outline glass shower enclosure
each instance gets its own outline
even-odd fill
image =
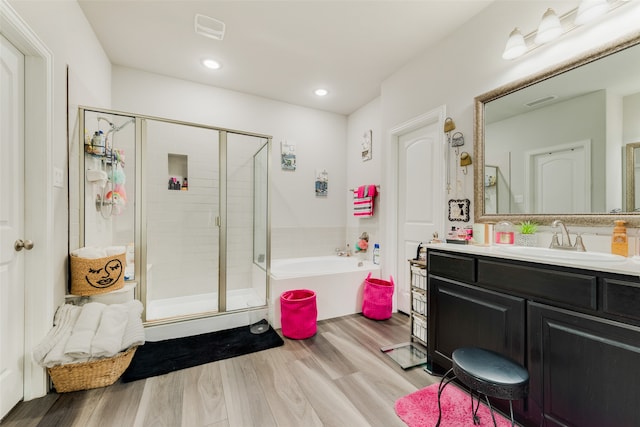
[[[268,300],[269,240],[269,173],[271,140],[270,136],[155,117],[80,107],[79,126],[84,147],[80,167],[80,229],[78,246],[125,246],[127,251],[126,286],[135,286],[135,296],[145,305],[144,319],[147,324],[162,323],[212,316],[266,306]]]

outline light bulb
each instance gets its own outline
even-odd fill
[[[543,15],[542,19],[539,26],[536,34],[535,41],[538,44],[542,44],[550,41],[560,36],[563,32],[561,24],[559,19],[553,9],[549,8]]]
[[[526,52],[527,48],[524,38],[522,34],[518,28],[515,28],[510,34],[504,51],[502,55],[503,59],[508,59],[506,60],[514,59],[520,56]]]
[[[577,25],[581,25],[591,21],[607,12],[609,8],[609,4],[607,0],[583,0],[580,4],[578,8],[574,22]]]

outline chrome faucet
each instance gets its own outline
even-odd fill
[[[586,249],[583,243],[581,235],[576,235],[576,239],[574,244],[572,246],[570,236],[568,230],[563,222],[559,220],[554,220],[552,224],[552,228],[561,227],[562,239],[560,243],[558,240],[558,234],[556,231],[552,237],[552,241],[550,245],[550,248],[556,249],[573,250],[581,252],[586,252]]]

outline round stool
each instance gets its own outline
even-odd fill
[[[436,427],[440,425],[441,412],[440,397],[445,387],[456,378],[471,390],[471,405],[474,425],[479,425],[480,421],[477,414],[480,403],[480,395],[484,395],[488,405],[495,427],[497,425],[489,397],[509,400],[510,413],[512,426],[515,425],[512,405],[512,401],[525,398],[528,392],[529,376],[527,370],[515,362],[496,352],[479,348],[458,348],[452,354],[452,367],[443,377],[439,385],[438,396],[439,417]],[[478,402],[474,409],[474,392],[478,392]],[[448,376],[453,372],[453,377]]]

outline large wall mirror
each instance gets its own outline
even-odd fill
[[[595,226],[612,224],[612,217],[625,219],[632,225],[640,225],[640,197],[636,194],[640,180],[636,174],[635,161],[627,156],[640,157],[640,33],[636,33],[609,46],[520,81],[499,88],[475,98],[475,222],[483,222],[535,220],[541,224],[549,224],[555,219],[562,219],[568,223]]]

